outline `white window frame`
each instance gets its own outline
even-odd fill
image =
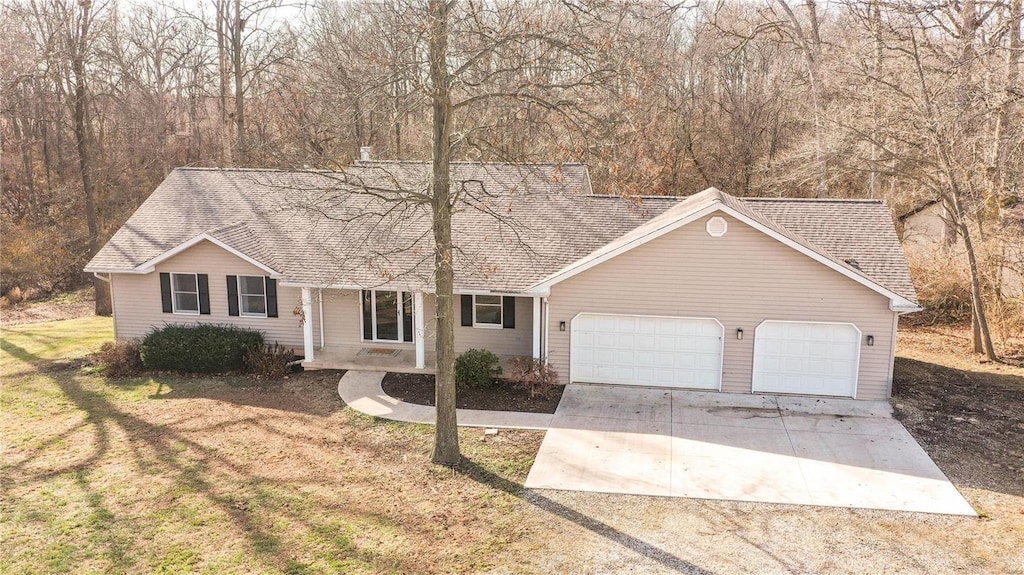
[[[496,329],[502,329],[504,326],[504,298],[501,296],[484,296],[487,297],[498,297],[498,304],[488,303],[477,303],[477,295],[473,295],[473,328]],[[482,323],[477,321],[477,306],[479,305],[499,308],[499,318],[498,323]]]
[[[267,280],[266,276],[248,276],[238,275],[236,278],[237,286],[238,308],[240,316],[248,317],[267,318]],[[264,300],[264,312],[260,313],[248,312],[244,311],[244,297],[254,297],[261,294],[243,294],[243,278],[257,278],[263,280],[263,292],[262,296]]]
[[[358,300],[359,312],[359,324],[360,342],[367,342],[397,344],[407,344],[415,343],[416,339],[415,320],[415,314],[418,312],[413,305],[414,325],[412,336],[413,342],[405,341],[404,323],[402,320],[402,309],[406,292],[398,290],[372,290],[361,290]],[[398,340],[377,339],[377,312],[376,297],[378,292],[391,292],[397,294],[397,305],[396,316],[398,327]],[[365,339],[363,329],[363,302],[362,291],[369,291],[371,294],[370,302],[371,314],[371,333],[372,339]]]
[[[201,303],[198,282],[198,273],[170,272],[170,285],[172,304],[172,312],[177,315],[200,315],[202,306]],[[190,310],[179,310],[177,303],[177,299],[176,295],[180,293],[185,294],[190,294],[194,293],[196,296],[197,307],[194,311]],[[193,276],[196,292],[184,291],[180,291],[176,289],[175,276]]]

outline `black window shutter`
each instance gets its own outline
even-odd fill
[[[465,327],[471,327],[473,324],[473,295],[461,295],[461,325]]]
[[[231,275],[227,275],[228,310],[229,316],[239,316],[238,284],[237,276]]]
[[[413,294],[406,292],[402,292],[402,299],[401,314],[403,325],[403,338],[405,342],[413,342],[414,325]]]
[[[502,298],[503,316],[503,328],[515,328],[515,297],[506,296]]]
[[[278,317],[278,300],[277,295],[276,280],[271,278],[266,278],[266,295],[267,317]]]
[[[172,313],[173,309],[171,289],[171,281],[169,273],[159,273],[162,301],[162,309],[163,313]]]
[[[201,315],[211,315],[209,292],[208,275],[206,274],[197,274],[197,280],[199,304],[199,310]]]
[[[363,290],[361,293],[361,299],[363,322],[363,339],[369,341],[373,339],[372,324],[372,292],[369,290]]]

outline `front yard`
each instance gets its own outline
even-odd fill
[[[475,428],[461,431],[467,463],[459,473],[429,465],[432,427],[375,421],[346,409],[336,395],[337,372],[310,372],[269,384],[244,377],[198,378],[166,375],[110,381],[83,364],[82,357],[112,336],[109,319],[85,318],[58,322],[5,326],[0,354],[3,457],[0,571],[7,573],[107,572],[220,573],[619,573],[867,573],[1024,573],[1024,468],[1019,447],[1024,443],[1024,371],[951,359],[949,351],[935,351],[936,338],[918,331],[903,339],[897,367],[897,411],[909,429],[984,517],[978,519],[886,512],[560,492],[523,493],[521,487],[543,435],[538,432],[505,432],[492,437]]]
[[[509,547],[527,535],[515,512],[523,507],[517,498],[468,476],[428,465],[432,427],[379,423],[344,409],[336,393],[338,373],[314,372],[264,386],[244,377],[206,378],[163,376],[111,381],[82,369],[82,357],[112,335],[109,320],[92,318],[4,328],[1,364],[4,382],[0,427],[5,445],[2,514],[4,550],[0,562],[5,573],[103,572],[236,573],[265,572],[413,573],[480,570],[505,559]],[[538,433],[508,433],[486,438],[477,430],[463,433],[463,449],[480,471],[522,483],[542,436]]]

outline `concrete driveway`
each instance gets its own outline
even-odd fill
[[[526,482],[526,488],[567,490],[912,511],[975,516],[973,509],[900,423],[889,416],[888,404],[847,400],[797,398],[684,391],[620,386],[569,384],[566,389]]]

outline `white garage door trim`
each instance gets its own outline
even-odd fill
[[[569,349],[570,353],[569,382],[576,382],[576,366],[578,359],[578,353],[574,353],[574,345],[579,341],[577,332],[580,324],[579,319],[583,316],[641,318],[700,321],[705,322],[714,322],[718,327],[719,333],[717,380],[715,387],[686,387],[652,382],[636,383],[624,383],[630,385],[639,385],[657,387],[672,387],[682,389],[700,389],[712,391],[721,391],[724,366],[724,325],[715,318],[703,317],[670,316],[637,314],[624,314],[589,312],[581,312],[572,318],[570,330],[570,340]],[[622,379],[589,377],[578,382],[592,383],[623,384]]]
[[[859,379],[859,369],[862,339],[862,332],[855,324],[848,322],[830,322],[783,320],[763,320],[755,330],[755,339],[752,372],[752,392],[777,393],[845,397],[856,398]],[[855,359],[853,363],[852,382],[852,388],[849,394],[826,394],[803,390],[774,388],[766,379],[764,372],[764,354],[768,353],[763,349],[770,341],[769,337],[765,335],[764,330],[766,323],[770,328],[780,324],[806,324],[851,327],[857,335]]]

